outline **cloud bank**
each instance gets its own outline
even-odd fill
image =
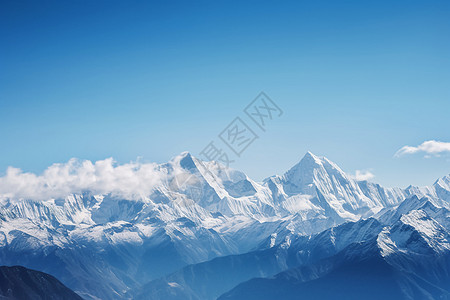
[[[157,164],[135,162],[119,165],[111,158],[94,162],[87,160],[72,159],[65,163],[54,164],[46,169],[40,176],[33,173],[26,173],[17,168],[9,167],[6,172],[6,176],[0,177],[0,200],[8,199],[17,200],[21,199],[42,200],[62,198],[73,193],[81,193],[85,191],[90,191],[95,194],[106,194],[110,193],[114,196],[118,196],[124,199],[135,200],[142,199],[150,194],[152,188],[162,176]]]
[[[416,147],[412,146],[405,146],[400,149],[395,153],[395,157],[400,157],[407,154],[423,153],[427,155],[439,156],[439,155],[443,153],[450,152],[450,143],[446,142],[442,142],[433,140],[429,140],[424,142]]]

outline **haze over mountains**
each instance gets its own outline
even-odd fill
[[[16,173],[0,182],[0,264],[5,265],[21,265],[51,274],[86,299],[217,299],[256,299],[291,298],[299,293],[326,299],[333,295],[333,287],[324,295],[323,286],[349,287],[343,289],[349,299],[361,297],[364,292],[384,285],[387,294],[371,294],[378,297],[423,298],[448,298],[450,285],[449,250],[449,227],[450,176],[443,177],[429,187],[385,188],[372,182],[355,180],[326,158],[308,152],[301,161],[281,176],[272,176],[261,182],[255,182],[240,171],[225,168],[214,162],[203,162],[186,152],[163,164],[140,164],[123,166],[120,174],[108,164],[100,165],[72,162],[67,171],[59,173],[65,166],[57,167],[61,180],[49,183],[40,177],[33,177],[29,186],[10,183],[24,175]],[[378,273],[393,279],[388,281],[374,281]],[[350,289],[356,280],[367,289]],[[360,276],[363,269],[373,269],[376,273]],[[348,281],[338,281],[345,274]],[[33,198],[33,188],[39,196]]]

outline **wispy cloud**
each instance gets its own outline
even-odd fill
[[[82,160],[72,159],[65,163],[54,164],[46,169],[42,174],[27,173],[17,168],[9,167],[6,172],[6,176],[0,177],[0,200],[7,198],[16,200],[17,199],[44,200],[48,199],[61,198],[73,193],[81,193],[84,191],[89,191],[95,194],[110,194],[121,197],[124,199],[141,199],[148,195],[156,183],[156,180],[161,177],[160,171],[156,164],[135,162],[119,165],[117,165],[111,157],[107,159],[94,162],[87,160]]]
[[[354,175],[350,176],[354,179],[358,181],[364,181],[373,179],[375,176],[372,172],[368,171],[366,171],[356,170]]]
[[[438,156],[443,153],[450,152],[450,143],[446,142],[437,141],[433,140],[428,140],[430,141],[426,141],[421,144],[417,146],[405,146],[400,149],[395,153],[395,157],[399,157],[407,154],[424,153],[426,158],[432,156],[430,155],[437,156]]]

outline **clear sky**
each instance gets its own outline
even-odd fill
[[[265,91],[285,113],[270,123],[265,133],[254,127],[259,137],[232,165],[258,180],[286,171],[308,151],[328,157],[350,173],[369,171],[375,175],[374,181],[390,186],[427,185],[450,172],[450,155],[446,151],[450,136],[450,1],[404,1],[244,1],[5,1],[0,3],[0,174],[4,174],[8,165],[39,173],[54,162],[65,162],[74,157],[93,161],[112,157],[122,164],[141,157],[146,161],[164,162],[186,149],[196,155],[230,123],[237,116],[252,125],[242,110],[261,92]],[[417,146],[428,140],[441,141],[439,156],[418,150],[396,157],[395,153],[405,145]]]

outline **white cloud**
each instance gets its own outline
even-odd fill
[[[374,174],[369,171],[366,171],[356,170],[354,175],[350,176],[354,179],[358,181],[364,181],[373,179],[375,176]]]
[[[424,142],[416,147],[412,146],[405,146],[400,149],[395,153],[395,157],[399,157],[407,154],[424,153],[425,157],[429,158],[432,154],[434,156],[438,156],[441,154],[446,152],[450,152],[450,143],[446,142],[442,142],[433,140],[429,140]]]
[[[8,198],[11,199],[22,199],[41,200],[58,198],[62,198],[73,193],[80,193],[84,191],[90,191],[96,194],[103,194],[110,193],[115,196],[119,196],[125,199],[141,199],[148,195],[159,178],[162,178],[160,171],[156,164],[147,163],[133,162],[121,165],[117,165],[112,158],[100,160],[93,163],[88,160],[82,160],[72,159],[65,163],[54,164],[46,169],[40,176],[33,173],[26,173],[17,168],[9,167],[6,172],[6,176],[0,177],[0,200]]]

